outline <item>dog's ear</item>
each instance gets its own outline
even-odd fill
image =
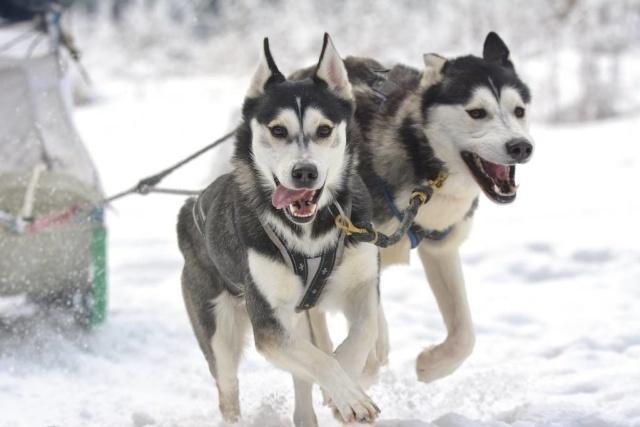
[[[325,82],[331,91],[341,98],[348,100],[352,100],[353,98],[351,86],[346,68],[329,35],[325,32],[322,51],[319,60],[314,76],[315,78]]]
[[[491,62],[498,63],[505,66],[511,66],[510,55],[509,49],[500,37],[494,32],[490,32],[486,37],[483,48],[483,57],[486,61]]]
[[[446,64],[447,63],[447,59],[437,54],[433,53],[423,54],[423,60],[425,65],[425,69],[421,80],[421,84],[423,87],[427,87],[438,82],[442,80],[443,76],[443,72]]]
[[[277,67],[270,51],[268,38],[264,38],[263,51],[256,71],[253,77],[248,91],[247,92],[246,97],[251,98],[257,97],[264,93],[266,87],[271,84],[285,81],[286,79]]]

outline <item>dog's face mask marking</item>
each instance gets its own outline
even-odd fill
[[[515,165],[529,161],[534,149],[534,143],[528,131],[529,90],[519,79],[509,58],[509,50],[495,33],[490,33],[486,38],[483,59],[469,56],[441,62],[425,60],[429,72],[425,72],[435,84],[426,90],[423,103],[429,111],[428,130],[439,133],[449,145],[438,147],[449,168],[456,172],[469,172],[489,198],[500,203],[509,203],[515,199],[517,188],[515,181]]]
[[[339,189],[347,156],[347,125],[351,115],[351,88],[345,68],[330,39],[326,36],[322,54],[319,61],[314,78],[298,81],[287,81],[277,69],[266,44],[265,53],[252,82],[247,97],[254,102],[249,113],[252,136],[252,147],[253,161],[263,184],[271,193],[271,201],[274,208],[284,210],[288,218],[297,223],[307,223],[313,220],[318,209],[329,203],[333,192]]]

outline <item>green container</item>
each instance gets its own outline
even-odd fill
[[[91,296],[89,309],[90,317],[90,325],[95,326],[105,321],[107,314],[107,304],[108,300],[107,289],[108,278],[107,273],[107,234],[106,229],[101,223],[94,227],[92,235],[91,246]]]

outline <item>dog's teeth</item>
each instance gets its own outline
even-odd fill
[[[299,218],[306,218],[310,217],[314,215],[317,209],[317,205],[309,202],[305,201],[303,206],[311,206],[310,213],[300,213],[303,207],[301,203],[295,202],[289,205],[289,210],[291,214]]]

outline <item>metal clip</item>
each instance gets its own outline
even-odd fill
[[[358,227],[353,224],[349,218],[341,214],[335,217],[335,221],[336,227],[344,231],[347,236],[373,234],[373,238],[372,242],[377,242],[378,238],[378,232],[375,230],[369,230],[364,228]]]
[[[411,199],[418,199],[420,205],[424,205],[429,199],[428,195],[425,192],[421,191],[415,191],[411,193]]]
[[[433,186],[431,187],[441,188],[449,175],[444,172],[440,172],[436,179],[434,180],[429,180],[427,181],[428,185]]]

